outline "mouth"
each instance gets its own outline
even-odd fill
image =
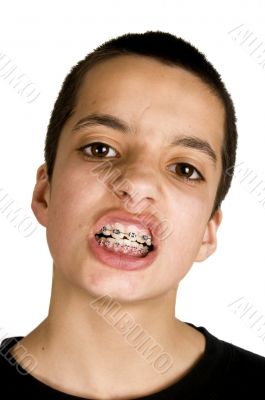
[[[89,248],[95,259],[105,266],[121,270],[132,271],[145,269],[153,264],[158,255],[157,249],[150,251],[145,255],[138,256],[127,253],[121,252],[118,249],[116,250],[111,249],[102,244],[100,244],[94,236],[88,242]]]
[[[154,251],[160,247],[160,242],[158,233],[157,233],[160,222],[156,217],[150,214],[141,214],[141,218],[131,215],[124,211],[114,211],[106,214],[97,221],[92,231],[93,236],[98,238],[109,237],[118,240],[128,240],[137,242],[147,247],[149,251]],[[118,232],[115,228],[119,230]]]
[[[139,233],[133,230],[125,233],[122,231],[126,230],[122,228],[119,229],[119,225],[117,224],[113,226],[109,225],[104,225],[100,232],[96,233],[95,237],[99,244],[115,251],[119,251],[120,253],[133,255],[138,256],[145,256],[149,252],[154,250],[154,247],[151,241],[152,237],[144,233]]]
[[[123,211],[117,211],[106,214],[101,218],[96,223],[89,241],[89,245],[92,252],[97,259],[107,265],[114,268],[130,270],[141,269],[146,267],[153,263],[158,254],[158,240],[155,234],[155,226],[154,222],[158,222],[152,218],[146,222]]]

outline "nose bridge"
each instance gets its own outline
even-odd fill
[[[140,160],[135,160],[124,168],[123,176],[126,176],[126,179],[130,179],[133,181],[142,181],[147,183],[145,184],[152,183],[158,183],[157,174],[158,172],[154,164],[146,161],[143,162],[140,158]]]
[[[137,177],[141,177],[150,181],[157,175],[154,174],[158,172],[159,154],[156,154],[155,149],[150,142],[150,140],[144,140],[146,141],[141,140],[137,140],[137,144],[135,144],[133,153],[129,155],[126,159],[124,163],[124,172],[128,178],[130,176],[134,179]]]

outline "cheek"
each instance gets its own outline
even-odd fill
[[[89,231],[94,210],[98,209],[104,189],[101,184],[97,181],[95,177],[89,175],[81,177],[73,173],[69,174],[60,175],[60,179],[54,180],[48,214],[47,237],[48,244],[52,255],[55,261],[63,257],[67,258],[76,255],[79,247],[84,241]]]
[[[51,217],[60,218],[72,220],[74,224],[74,220],[83,213],[87,218],[92,211],[93,213],[93,207],[104,192],[104,185],[87,169],[81,173],[78,169],[70,169],[65,170],[64,174],[60,174],[60,178],[54,180],[54,192],[52,189],[51,213]]]
[[[209,207],[203,199],[197,198],[183,197],[179,196],[173,207],[168,211],[172,218],[172,231],[168,231],[169,235],[165,238],[165,249],[167,262],[172,274],[177,274],[177,278],[178,280],[184,276],[192,265],[201,245],[207,224],[208,221]]]

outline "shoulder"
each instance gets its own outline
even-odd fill
[[[239,398],[253,398],[253,393],[254,389],[263,389],[264,385],[265,371],[265,357],[214,336],[209,331],[202,327],[198,328],[206,335],[206,351],[203,359],[204,363],[204,367],[199,372],[203,372],[204,380],[207,375],[207,382],[205,386],[214,399]]]
[[[6,384],[9,379],[15,380],[19,377],[24,376],[26,371],[25,371],[20,367],[10,353],[10,349],[17,343],[18,343],[21,338],[22,340],[22,337],[11,337],[3,340],[0,344],[0,370],[1,378],[6,382]]]
[[[229,374],[235,374],[239,373],[250,376],[253,375],[257,376],[264,377],[265,369],[265,357],[263,356],[224,340],[210,333],[207,329],[203,327],[198,328],[206,337],[206,346],[208,359],[211,361],[211,366],[214,361],[219,360],[218,366],[221,366],[224,373],[229,372]]]
[[[257,391],[263,390],[264,386],[265,370],[265,357],[230,343],[224,342],[229,354],[228,361],[222,374],[219,380],[219,390],[223,398],[226,398],[233,395],[236,398],[252,398],[254,389]]]
[[[255,378],[259,377],[264,379],[265,373],[265,357],[245,349],[240,347],[233,344],[229,344],[231,348],[231,362],[230,369],[236,373],[237,372],[249,377],[254,376]]]

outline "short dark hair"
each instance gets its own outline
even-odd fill
[[[140,55],[147,56],[160,61],[162,64],[181,67],[193,73],[206,83],[213,92],[222,101],[225,111],[224,140],[222,146],[222,174],[219,182],[210,219],[220,206],[230,187],[233,175],[236,156],[237,142],[237,138],[236,117],[233,102],[222,80],[220,75],[213,66],[199,50],[188,42],[167,32],[155,31],[147,31],[144,33],[128,33],[105,42],[99,46],[74,66],[66,77],[63,83],[55,103],[48,126],[45,144],[45,160],[47,167],[47,174],[51,182],[57,150],[58,143],[63,126],[73,113],[75,108],[79,90],[86,74],[90,68],[102,61],[110,59],[116,56],[127,55]]]

